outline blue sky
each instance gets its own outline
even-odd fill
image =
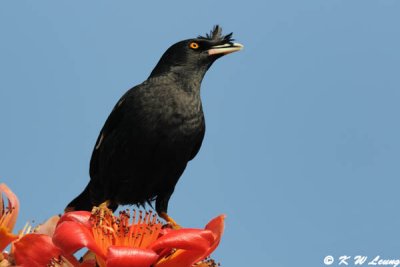
[[[202,227],[210,218],[221,213],[227,214],[226,233],[214,257],[225,266],[323,266],[324,256],[359,255],[400,259],[400,203],[399,198],[400,178],[400,125],[398,121],[400,110],[400,2],[396,0],[260,1],[220,1],[145,3],[129,1],[21,1],[0,2],[0,181],[7,183],[20,198],[21,210],[17,228],[22,228],[26,221],[40,222],[62,211],[65,205],[84,188],[89,178],[88,169],[91,152],[100,129],[114,104],[126,90],[146,79],[164,51],[173,43],[208,32],[218,22],[226,32],[234,32],[234,38],[245,46],[244,50],[218,60],[207,73],[202,85],[202,96],[207,125],[206,136],[199,155],[192,161],[178,184],[169,206],[170,214],[184,226]]]

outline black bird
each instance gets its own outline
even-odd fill
[[[173,45],[165,52],[147,80],[127,91],[116,104],[101,130],[94,148],[90,164],[90,175],[91,179],[83,192],[66,206],[66,211],[75,210],[91,210],[94,205],[98,205],[106,201],[114,211],[119,204],[129,204],[144,205],[155,200],[156,212],[170,224],[176,224],[167,214],[168,203],[177,182],[184,171],[188,162],[194,158],[200,149],[205,131],[205,125],[200,94],[200,85],[205,74],[214,61],[224,55],[240,50],[243,46],[237,43],[233,43],[232,33],[223,36],[221,27],[217,25],[208,35],[181,41]]]

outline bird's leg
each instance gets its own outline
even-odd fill
[[[156,210],[158,215],[167,222],[167,226],[173,229],[180,229],[181,227],[178,223],[167,214],[168,204],[168,202],[173,191],[174,190],[169,190],[171,191],[163,192],[163,194],[157,196],[156,203]]]
[[[165,212],[162,212],[158,215],[162,218],[167,222],[167,225],[171,227],[171,228],[176,230],[181,228],[181,226]]]

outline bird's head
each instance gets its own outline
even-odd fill
[[[243,45],[233,42],[232,33],[226,35],[222,35],[222,29],[220,26],[216,25],[210,33],[203,36],[199,36],[196,38],[184,40],[174,44],[165,52],[149,77],[155,76],[169,72],[174,72],[178,73],[180,72],[188,74],[191,73],[197,73],[202,77],[215,60],[227,54],[241,50]]]

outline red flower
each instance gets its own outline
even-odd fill
[[[0,184],[0,254],[12,241],[17,240],[18,236],[11,233],[15,225],[18,216],[19,210],[19,203],[18,199],[14,193],[4,184]],[[5,205],[5,201],[3,198],[3,194],[7,199],[7,205]]]
[[[205,229],[163,229],[161,224],[156,217],[147,212],[143,218],[141,211],[138,215],[134,211],[132,223],[130,220],[130,213],[122,212],[119,217],[115,217],[111,211],[105,208],[100,208],[94,213],[79,211],[66,213],[60,220],[53,237],[54,244],[63,250],[65,254],[70,255],[84,247],[95,253],[98,264],[102,267],[123,267],[127,266],[144,267],[190,267],[196,263],[205,259],[218,245],[224,228],[224,215],[217,217],[208,224]]]
[[[62,255],[62,251],[53,244],[51,237],[43,234],[27,234],[17,241],[13,243],[12,250],[12,254],[14,258],[16,263],[20,266],[33,267],[41,267],[46,266],[51,263],[52,259],[58,259]]]
[[[46,222],[35,229],[35,233],[28,233],[12,243],[11,254],[18,266],[27,267],[41,267],[45,266],[60,267],[95,267],[95,261],[86,261],[82,264],[78,262],[74,256],[63,253],[61,249],[57,247],[53,244],[52,237],[54,230],[59,218],[58,216],[54,216]]]

